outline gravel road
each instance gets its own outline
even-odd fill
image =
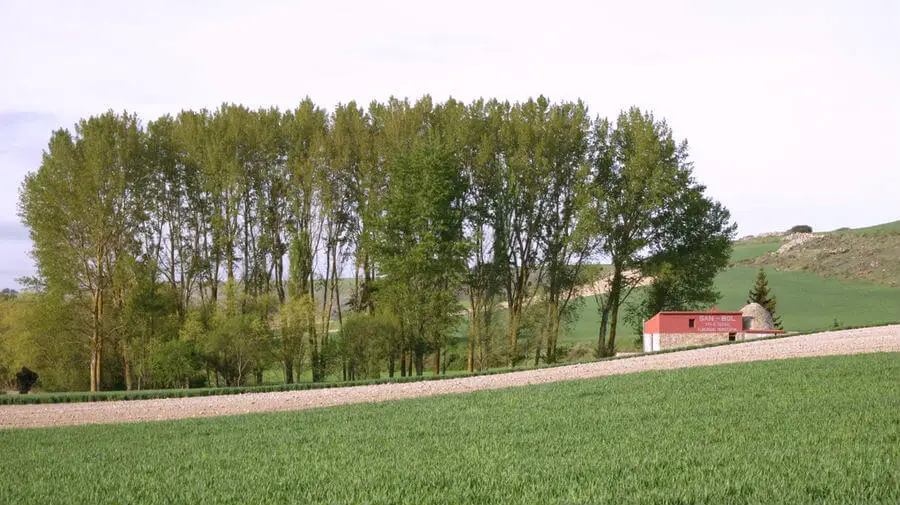
[[[79,403],[0,406],[0,428],[16,428],[162,420],[304,409],[364,402],[375,402],[416,397],[462,393],[487,389],[494,389],[646,371],[800,357],[855,354],[877,352],[900,352],[900,324],[880,327],[828,332],[772,340],[754,341],[731,345],[608,361],[494,375],[421,382],[374,385],[327,389],[184,398]]]

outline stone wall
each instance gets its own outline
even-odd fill
[[[665,333],[660,335],[660,348],[665,349],[700,345],[721,342],[725,342],[729,340],[729,333]]]
[[[729,333],[664,333],[659,335],[659,349],[665,349],[694,346],[729,341]],[[748,333],[740,332],[735,335],[735,341],[749,340],[776,335],[778,333]],[[645,347],[645,351],[650,350]]]

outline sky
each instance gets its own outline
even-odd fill
[[[108,1],[62,2],[0,0],[0,223],[0,287],[16,287],[15,279],[35,273],[28,234],[17,216],[18,190],[26,174],[37,169],[52,131],[111,109],[138,113],[144,122],[184,109],[213,108],[226,101],[251,106],[293,108],[304,96],[329,109],[338,103],[431,95],[435,100],[490,98],[518,101],[543,94],[554,101],[583,99],[593,115],[611,117],[634,104],[666,119],[677,138],[688,140],[696,178],[730,210],[741,235],[783,230],[795,224],[809,224],[816,230],[872,225],[900,219],[900,0],[727,2],[712,0],[500,2],[480,1],[429,2],[173,1],[136,2]]]

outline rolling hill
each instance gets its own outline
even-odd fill
[[[719,275],[716,284],[723,297],[716,307],[722,310],[738,310],[745,304],[759,267],[766,270],[771,290],[778,300],[778,310],[787,331],[807,332],[837,327],[860,326],[900,321],[900,220],[880,225],[857,229],[841,229],[830,232],[812,234],[812,238],[783,233],[746,238],[735,242],[731,265]],[[596,301],[591,297],[585,297],[577,319],[561,342],[573,345],[596,345],[598,321]],[[620,323],[618,346],[621,350],[637,349],[636,333],[629,325]]]

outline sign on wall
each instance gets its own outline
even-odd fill
[[[717,315],[700,315],[697,319],[697,331],[703,333],[721,333],[738,332],[742,330],[742,318],[738,315]]]

